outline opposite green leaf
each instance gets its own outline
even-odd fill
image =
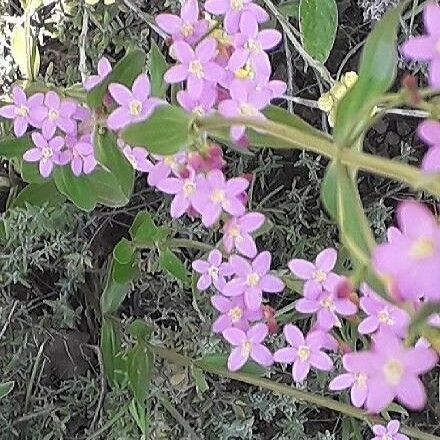
[[[158,229],[154,223],[151,216],[148,212],[141,212],[137,214],[137,215],[129,231],[132,238],[136,245],[144,245],[148,246],[154,244],[154,241],[157,235]]]
[[[328,58],[334,43],[335,38],[338,25],[338,10],[335,0],[301,0],[299,8],[300,20],[300,28],[303,46],[309,55],[317,61],[324,63]]]
[[[30,184],[23,188],[11,204],[11,207],[23,207],[27,204],[38,206],[46,204],[50,206],[57,206],[62,204],[65,200],[65,196],[58,191],[53,181],[49,181],[44,183]]]
[[[117,331],[115,322],[108,318],[104,318],[101,329],[100,347],[101,349],[103,359],[105,374],[107,379],[110,384],[114,384],[115,380],[115,373],[117,361],[117,356],[121,349],[121,343],[119,335]]]
[[[14,381],[10,381],[6,382],[0,383],[0,399],[1,399],[8,395],[12,390],[14,386]]]
[[[188,281],[188,274],[184,264],[182,262],[170,249],[160,250],[160,256],[159,261],[161,268],[167,271],[177,279],[185,283]]]
[[[191,143],[190,130],[190,126],[191,120],[186,112],[180,108],[169,105],[162,105],[155,109],[152,115],[146,120],[137,124],[130,126],[123,131],[122,136],[125,141],[129,144],[145,147],[149,152],[154,154],[169,155],[174,154],[181,150],[183,150]]]
[[[114,82],[123,84],[130,87],[138,75],[142,72],[145,65],[146,57],[145,53],[139,49],[128,50],[124,57],[114,66],[111,73],[99,84],[90,91],[87,97],[87,103],[92,108],[96,108],[102,106],[102,100],[107,90],[109,84]]]
[[[386,13],[380,22],[378,22],[368,37],[362,53],[357,82],[348,92],[338,105],[334,133],[336,142],[347,147],[352,145],[344,145],[348,140],[371,116],[374,106],[373,100],[387,91],[395,80],[397,69],[397,34],[400,17],[404,6],[400,5]]]
[[[17,158],[21,158],[24,152],[32,147],[32,141],[30,135],[26,135],[19,138],[11,137],[7,137],[0,140],[0,156],[9,159],[17,157]]]
[[[126,264],[132,261],[135,250],[131,242],[123,237],[116,245],[113,250],[113,258],[118,262],[122,264]]]
[[[164,80],[164,75],[167,69],[168,69],[168,65],[164,56],[158,47],[154,40],[151,40],[151,47],[150,51],[148,55],[149,66],[149,70],[151,85],[151,96],[163,98],[165,95],[167,89],[167,85]]]
[[[145,406],[149,390],[154,364],[154,357],[143,343],[139,343],[133,348],[132,348],[128,354],[128,375],[130,387],[138,404],[142,406]]]

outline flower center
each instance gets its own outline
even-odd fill
[[[217,280],[218,279],[219,269],[218,267],[214,266],[210,266],[208,270],[208,274],[215,280]]]
[[[396,359],[391,359],[384,365],[383,370],[386,381],[391,385],[394,386],[398,385],[400,382],[404,373],[404,368],[401,362]]]
[[[48,116],[49,120],[53,121],[58,119],[59,118],[59,114],[58,110],[52,109],[50,109],[48,113]]]
[[[215,202],[216,203],[221,203],[225,202],[226,198],[226,195],[224,191],[219,189],[214,189],[212,192],[210,197],[211,201]]]
[[[29,110],[27,106],[22,105],[20,106],[15,108],[15,114],[18,116],[24,117],[28,115]]]
[[[232,44],[231,37],[222,29],[215,29],[211,34],[217,41],[221,46],[229,46]]]
[[[320,301],[320,305],[324,308],[328,309],[329,311],[333,311],[335,310],[335,306],[330,296],[327,296]]]
[[[177,165],[176,160],[174,156],[165,156],[163,160],[165,164],[166,165],[172,168]]]
[[[383,309],[378,313],[378,317],[377,315],[379,321],[388,325],[394,325],[394,322],[389,313],[387,309]]]
[[[241,319],[243,315],[243,311],[239,306],[235,306],[229,310],[228,315],[233,323],[236,323],[241,320]]]
[[[51,147],[47,146],[42,148],[41,152],[43,159],[47,160],[53,156],[53,151]]]
[[[262,51],[262,47],[260,43],[256,40],[254,39],[249,39],[246,43],[244,48],[251,52],[255,53],[259,53]]]
[[[298,348],[298,356],[301,361],[306,361],[309,359],[310,355],[310,351],[309,347],[303,345]]]
[[[191,74],[195,75],[199,79],[204,77],[204,69],[202,63],[198,60],[194,60],[190,62],[189,67],[188,69]]]
[[[242,238],[241,233],[241,232],[238,226],[234,225],[229,228],[228,233],[232,238],[238,240]]]
[[[247,278],[246,282],[248,286],[252,287],[256,287],[258,284],[260,280],[260,276],[256,273],[252,273],[248,275]]]
[[[250,341],[245,341],[247,342],[244,342],[241,348],[241,354],[244,356],[248,356],[250,353],[252,349],[252,345]]]
[[[244,4],[244,0],[231,0],[230,3],[231,10],[232,9],[238,11],[242,9]]]
[[[194,29],[193,25],[188,23],[184,23],[181,27],[181,29],[180,29],[183,36],[187,38],[193,35],[194,31]]]
[[[250,104],[244,103],[242,105],[241,103],[239,110],[241,115],[244,116],[254,116],[257,114],[257,110],[252,106]]]
[[[134,99],[136,100],[132,100],[129,104],[129,110],[131,115],[133,116],[137,116],[141,113],[142,109],[142,103],[138,100]]]
[[[241,68],[235,71],[234,74],[235,78],[244,80],[247,79],[254,79],[255,75],[255,73],[251,66],[249,64],[242,68]]]
[[[196,187],[193,181],[189,180],[185,180],[184,184],[183,185],[183,191],[185,196],[187,197],[191,195],[195,192],[196,188]]]
[[[364,373],[356,373],[354,378],[357,385],[362,388],[366,388],[367,386],[367,375]]]
[[[327,278],[327,274],[323,271],[319,269],[320,270],[316,270],[313,274],[313,279],[319,283],[325,282]]]
[[[201,105],[200,105],[193,108],[192,113],[197,117],[201,117],[205,116],[205,111]]]
[[[410,252],[410,256],[415,259],[422,259],[434,256],[435,248],[435,244],[433,240],[429,238],[423,237],[415,242],[411,247]]]
[[[393,440],[393,437],[389,434],[384,434],[381,439],[382,440]]]

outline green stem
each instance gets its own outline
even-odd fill
[[[193,240],[189,239],[169,239],[166,244],[171,248],[186,248],[199,250],[208,252],[214,249],[214,246],[211,245],[206,243]]]
[[[291,397],[295,399],[329,409],[363,421],[370,424],[385,423],[380,417],[370,415],[364,411],[338,401],[291,387],[287,385],[245,373],[228,371],[225,367],[215,366],[202,360],[195,360],[171,350],[162,347],[154,346],[149,346],[150,350],[156,355],[172,363],[186,367],[194,366],[208,372],[224,377],[246,383],[269,390],[275,393]],[[417,429],[402,426],[400,431],[414,439],[425,440],[439,440],[440,437],[425,433]]]
[[[430,175],[421,171],[415,167],[351,149],[338,149],[332,141],[301,130],[294,127],[281,124],[268,120],[245,117],[233,118],[223,118],[215,116],[196,121],[199,128],[213,134],[218,130],[227,128],[233,125],[244,125],[266,135],[271,136],[275,139],[283,142],[283,145],[272,145],[273,148],[288,149],[298,148],[310,151],[349,166],[353,169],[359,169],[374,174],[403,182],[416,190],[424,190],[436,196],[440,196],[440,178],[435,174]]]

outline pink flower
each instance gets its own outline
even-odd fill
[[[172,218],[179,218],[192,206],[192,202],[196,194],[197,184],[195,177],[195,173],[191,172],[189,176],[184,178],[182,177],[168,177],[158,182],[157,189],[168,194],[174,194],[175,196],[171,204],[171,210],[170,210]]]
[[[362,334],[369,334],[384,329],[388,329],[401,338],[406,338],[408,327],[410,322],[410,318],[407,312],[397,307],[390,304],[380,297],[374,291],[364,284],[362,287],[362,291],[363,295],[360,300],[360,308],[369,316],[362,321],[358,327],[358,331]]]
[[[430,61],[430,84],[434,87],[440,87],[440,10],[440,6],[432,2],[426,5],[424,12],[424,19],[426,35],[415,37],[410,39],[402,46],[402,50],[405,55],[410,58],[423,61]]]
[[[375,435],[371,440],[410,440],[407,436],[398,432],[400,428],[400,422],[396,420],[391,420],[386,427],[379,425],[374,425],[372,429]]]
[[[35,132],[32,135],[32,139],[36,147],[30,149],[23,154],[23,159],[28,162],[39,162],[39,170],[41,175],[46,178],[51,174],[54,167],[54,165],[64,165],[65,163],[61,156],[61,151],[64,144],[64,139],[60,135],[49,140],[45,138],[42,134]]]
[[[221,295],[215,295],[211,297],[211,302],[214,308],[222,313],[220,315],[213,324],[212,329],[214,333],[221,333],[226,329],[232,327],[238,328],[244,331],[248,330],[250,326],[249,322],[260,320],[262,317],[262,313],[261,309],[255,310],[249,310],[244,303],[243,297],[239,296],[231,298],[227,298]]]
[[[262,344],[268,333],[268,329],[265,324],[259,323],[250,328],[246,333],[244,331],[237,328],[230,327],[223,331],[223,337],[234,347],[228,359],[228,369],[231,371],[237,371],[245,364],[250,357],[257,363],[265,367],[271,366],[273,362],[272,355],[268,348]]]
[[[286,324],[283,331],[289,346],[276,351],[273,356],[275,362],[293,364],[292,375],[295,382],[303,382],[309,372],[311,367],[325,371],[329,371],[333,368],[333,363],[329,356],[321,350],[323,346],[320,332],[315,332],[304,337],[301,331],[295,325]]]
[[[315,263],[300,259],[293,259],[287,264],[292,273],[300,279],[305,281],[303,292],[306,296],[312,292],[322,292],[323,290],[332,291],[338,279],[338,276],[332,272],[337,260],[337,251],[333,248],[329,248],[320,252],[316,258]]]
[[[42,114],[39,117],[43,115],[42,122],[42,132],[45,138],[48,139],[52,138],[55,134],[57,127],[67,134],[75,134],[77,129],[77,123],[74,118],[78,106],[74,101],[68,100],[61,100],[58,94],[52,91],[48,91],[45,96],[44,101],[45,108],[41,110]]]
[[[422,382],[418,377],[428,372],[435,366],[438,360],[438,356],[433,350],[421,347],[413,348],[407,348],[403,345],[402,341],[389,331],[381,331],[373,336],[373,348],[370,354],[370,359],[364,363],[365,373],[369,376],[368,387],[369,391],[366,402],[366,408],[373,413],[377,413],[383,410],[396,398],[403,405],[414,411],[423,408],[426,403],[426,393]]]
[[[422,162],[422,169],[426,171],[433,172],[440,172],[440,122],[435,120],[426,120],[419,124],[418,131],[419,136],[429,145],[428,151],[425,155]]]
[[[41,93],[37,93],[28,98],[22,88],[18,86],[14,86],[12,92],[13,104],[7,105],[0,107],[0,116],[7,119],[12,119],[14,122],[14,133],[16,137],[22,137],[26,132],[29,125],[39,128],[44,117],[44,109],[43,105],[44,95]]]
[[[262,303],[262,292],[276,293],[281,292],[284,288],[284,283],[277,277],[270,274],[271,256],[270,252],[264,251],[257,255],[251,264],[245,259],[236,255],[232,255],[229,260],[230,265],[237,276],[223,286],[222,293],[227,296],[238,296],[244,294],[244,301],[247,307],[251,310],[256,310],[260,308]]]
[[[120,106],[111,113],[107,120],[108,127],[113,130],[118,130],[125,127],[130,124],[136,123],[144,120],[148,118],[157,106],[167,104],[163,100],[153,97],[149,97],[150,93],[150,82],[147,74],[140,74],[133,83],[132,90],[121,84],[113,83],[109,85],[109,92],[112,97]]]
[[[168,177],[172,173],[177,176],[185,169],[187,161],[187,154],[183,152],[174,155],[166,156],[162,156],[154,155],[153,157],[158,160],[154,165],[149,174],[148,179],[148,184],[151,186],[157,186],[160,181]]]
[[[87,175],[91,173],[96,168],[97,164],[94,154],[94,152],[91,135],[84,135],[78,138],[74,135],[68,135],[65,139],[65,144],[67,148],[66,152],[72,171],[75,176],[79,176],[83,173]]]
[[[400,295],[406,299],[416,300],[424,295],[428,300],[440,300],[440,270],[440,228],[435,218],[430,211],[421,204],[414,201],[401,202],[397,210],[397,215],[400,233],[393,232],[391,241],[377,246],[373,253],[373,267],[381,275],[395,284]]]
[[[112,71],[112,67],[110,63],[106,57],[103,57],[99,60],[97,68],[98,74],[96,75],[92,75],[84,81],[84,88],[86,91],[90,91],[103,81]]]
[[[170,50],[180,63],[171,67],[165,74],[164,78],[166,82],[173,84],[186,80],[187,82],[187,90],[190,96],[194,99],[198,99],[201,95],[204,89],[207,84],[217,84],[222,78],[225,70],[214,61],[217,48],[217,44],[215,39],[211,37],[205,39],[196,46],[194,51],[189,44],[183,41],[178,41],[171,46]]]
[[[209,254],[207,260],[203,260],[199,259],[192,262],[192,267],[194,270],[202,275],[197,282],[197,288],[202,291],[213,285],[216,289],[221,290],[225,284],[225,277],[232,274],[232,270],[227,262],[223,262],[223,258],[221,252],[215,248]]]
[[[128,160],[134,169],[142,172],[146,172],[146,173],[150,172],[153,167],[153,165],[149,159],[148,161],[148,152],[146,149],[139,147],[132,147],[128,145],[125,145],[122,151],[127,160]]]
[[[257,91],[252,87],[247,87],[235,82],[229,88],[231,99],[227,99],[220,102],[218,107],[219,113],[226,117],[230,118],[242,116],[247,117],[251,117],[259,119],[264,119],[265,117],[260,111],[270,104],[271,94],[266,91]],[[230,131],[232,140],[237,141],[245,134],[246,127],[243,125],[233,125]]]
[[[239,29],[239,25],[242,14],[247,11],[252,13],[258,23],[263,23],[270,19],[266,11],[251,0],[208,0],[205,4],[205,10],[215,15],[224,15],[224,26],[226,31],[230,34],[235,34]]]
[[[339,391],[347,388],[351,388],[350,395],[352,404],[356,407],[362,407],[366,401],[369,389],[368,378],[365,365],[371,361],[371,357],[370,352],[346,353],[342,359],[344,369],[348,372],[339,375],[332,380],[329,385],[329,389],[335,391]]]
[[[156,18],[156,22],[158,26],[172,37],[173,41],[183,40],[192,45],[200,41],[200,40],[207,32],[209,28],[209,24],[207,20],[199,20],[199,6],[197,0],[186,0],[181,9],[180,17],[175,15],[166,13],[160,14]]]
[[[223,150],[219,145],[215,144],[207,144],[202,151],[188,153],[188,164],[195,172],[199,173],[201,172],[206,173],[212,170],[216,169],[221,170],[225,166],[225,162],[223,158]]]
[[[230,253],[235,249],[243,255],[250,258],[254,258],[257,253],[257,249],[255,242],[250,233],[254,232],[260,228],[264,223],[265,219],[264,215],[256,212],[252,213],[248,213],[240,217],[232,217],[226,222],[223,228],[224,235],[223,236],[223,244],[227,252]]]
[[[271,67],[269,58],[265,51],[277,46],[281,40],[281,33],[273,29],[269,29],[258,31],[258,24],[254,16],[251,12],[245,12],[241,15],[240,24],[240,32],[234,36],[234,44],[235,50],[230,58],[227,66],[230,71],[235,71],[243,67],[246,63],[250,62],[256,71],[258,75],[270,75]]]
[[[215,87],[211,83],[207,83],[204,88],[201,94],[198,98],[194,99],[191,95],[187,90],[182,90],[177,93],[177,100],[183,109],[187,111],[187,112],[191,112],[198,117],[202,117],[208,114],[212,111],[217,99],[217,91]]]
[[[249,184],[248,180],[239,177],[226,180],[224,174],[219,170],[211,170],[206,176],[198,175],[196,179],[197,185],[197,191],[192,201],[193,206],[197,212],[201,214],[203,224],[208,227],[213,225],[219,218],[223,210],[234,216],[239,216],[245,213],[245,208],[239,197],[247,188]]]

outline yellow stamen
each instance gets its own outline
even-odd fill
[[[316,270],[313,274],[313,279],[319,283],[325,282],[327,278],[327,274],[324,271],[320,270]]]
[[[260,280],[260,276],[256,273],[252,273],[248,275],[246,281],[247,285],[251,287],[256,287],[258,284]]]
[[[309,359],[310,355],[310,351],[309,347],[303,345],[298,348],[298,357],[299,357],[301,361],[306,361]]]
[[[238,11],[242,9],[244,4],[244,0],[231,0],[230,3],[231,9],[237,10]]]
[[[15,109],[15,114],[18,116],[24,117],[28,115],[29,109],[25,106],[21,105],[23,106],[17,107]]]
[[[228,315],[233,323],[240,321],[243,315],[243,311],[239,306],[235,306],[229,310]]]
[[[260,43],[257,41],[253,39],[250,39],[246,42],[245,47],[245,48],[251,52],[255,53],[259,53],[262,51],[262,47]]]
[[[181,27],[181,29],[180,29],[183,36],[187,38],[193,35],[194,31],[194,29],[193,25],[186,23],[184,23]]]
[[[198,78],[200,79],[204,77],[204,71],[202,63],[198,60],[194,60],[190,62],[189,67],[188,69],[190,73],[194,75]]]
[[[244,356],[248,356],[250,353],[252,349],[252,345],[250,341],[245,341],[247,342],[244,342],[241,348],[241,354]]]
[[[396,359],[391,359],[384,365],[383,369],[384,375],[386,380],[390,385],[395,386],[399,384],[404,374],[405,369],[401,362]]]
[[[183,191],[185,196],[187,197],[191,195],[195,192],[196,188],[196,187],[193,181],[189,180],[185,180],[184,184],[183,185]]]
[[[54,109],[50,109],[48,113],[48,118],[52,121],[57,120],[59,117],[59,112],[56,110]]]
[[[240,105],[239,111],[242,116],[255,116],[258,112],[254,107],[248,104],[245,103]]]
[[[379,321],[388,325],[393,325],[394,323],[394,322],[389,313],[387,309],[384,309],[380,311],[377,316]]]
[[[44,147],[43,149],[42,147],[42,157],[47,160],[53,156],[53,152],[52,148],[48,147]]]
[[[410,256],[415,259],[422,259],[427,258],[433,256],[435,249],[435,244],[433,240],[429,238],[423,237],[415,242],[411,247],[410,252]]]
[[[320,305],[330,311],[334,311],[335,310],[335,306],[330,296],[327,296],[320,301]]]
[[[215,266],[211,266],[208,270],[208,274],[215,280],[219,279],[218,278],[219,270],[219,268]]]
[[[364,373],[356,373],[355,376],[355,381],[357,385],[361,388],[366,388],[367,386],[367,375]]]
[[[132,100],[129,104],[129,110],[131,115],[133,116],[137,116],[141,113],[142,109],[142,103],[138,100]]]
[[[226,201],[226,195],[224,191],[222,190],[216,189],[214,190],[213,190],[210,196],[211,201],[215,202],[216,203],[222,203]]]

